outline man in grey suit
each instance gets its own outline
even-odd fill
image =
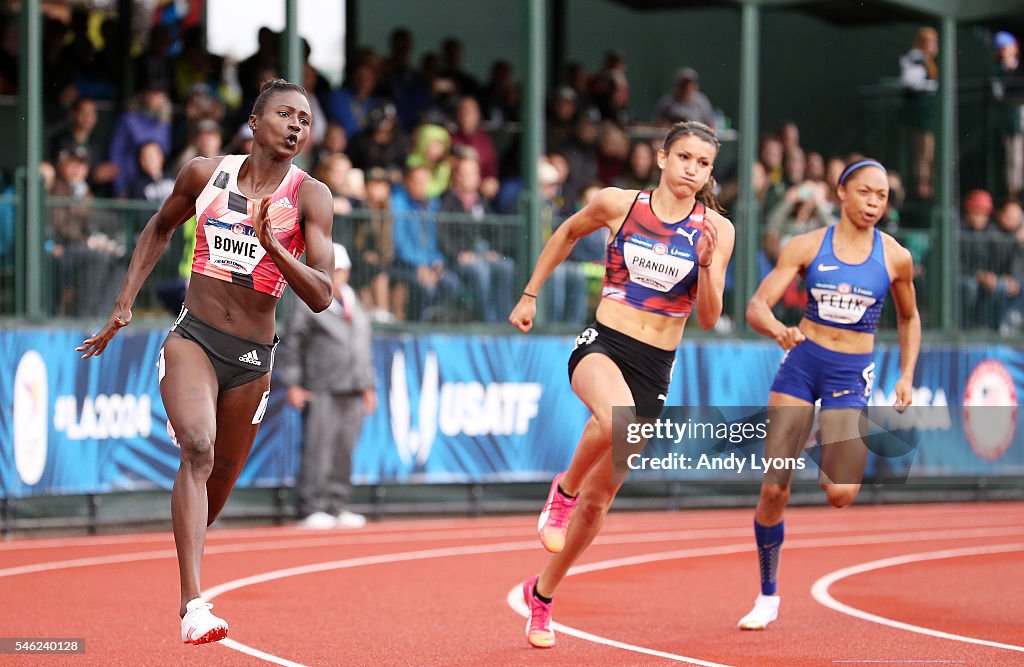
[[[372,332],[370,319],[348,282],[351,266],[347,251],[341,244],[335,244],[334,301],[326,311],[315,314],[302,303],[294,300],[286,338],[278,355],[282,379],[288,385],[287,402],[295,408],[304,412],[304,439],[297,487],[299,511],[303,526],[316,529],[340,527],[356,528],[365,524],[365,518],[346,509],[351,489],[352,456],[362,427],[364,415],[376,409],[375,375],[371,348]]]

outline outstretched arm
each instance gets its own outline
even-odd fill
[[[522,296],[509,317],[509,322],[525,333],[531,329],[536,312],[536,297],[544,283],[558,265],[567,258],[578,240],[604,226],[616,232],[615,226],[623,221],[636,195],[636,191],[628,191],[610,187],[602,190],[591,202],[560,225],[544,246]]]
[[[184,167],[176,179],[173,191],[145,226],[134,251],[121,289],[116,299],[113,311],[105,324],[98,333],[84,341],[76,350],[83,353],[82,358],[87,358],[101,354],[115,334],[130,322],[132,316],[131,309],[139,291],[165,249],[175,229],[195,214],[196,199],[208,181],[220,159],[195,158]]]
[[[326,185],[307,177],[299,187],[300,215],[304,222],[303,232],[306,244],[306,265],[298,260],[277,240],[269,223],[269,209],[272,198],[268,196],[262,200],[253,215],[253,227],[259,240],[297,296],[315,312],[322,312],[332,303],[334,255],[332,236],[333,218],[333,199]]]
[[[900,352],[901,376],[895,387],[896,399],[893,407],[901,414],[912,402],[913,380],[921,342],[921,323],[916,301],[916,291],[913,281],[913,262],[911,253],[894,242],[892,246],[898,249],[895,255],[895,275],[890,288],[897,314],[898,340]]]
[[[746,312],[747,321],[755,331],[774,340],[785,350],[791,349],[804,340],[805,336],[797,326],[786,326],[775,317],[772,311],[798,273],[813,257],[818,239],[809,240],[807,235],[801,235],[791,240],[781,251],[777,264],[761,283],[748,305]]]

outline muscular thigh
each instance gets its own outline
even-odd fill
[[[823,477],[822,481],[838,484],[860,484],[867,458],[867,447],[861,436],[862,420],[866,418],[861,410],[851,408],[822,410],[820,417],[820,432],[822,449],[821,470]]]
[[[244,465],[260,426],[269,399],[270,377],[268,373],[248,383],[222,392],[217,403],[217,432],[216,437],[214,470],[211,478],[227,475],[234,482]]]
[[[771,391],[769,398],[767,434],[765,440],[765,458],[797,458],[803,450],[812,429],[814,420],[814,407],[811,403],[789,395]],[[770,483],[789,484],[791,470],[769,470],[765,475],[765,481]]]
[[[217,380],[212,366],[205,352],[195,343],[172,333],[168,335],[161,349],[158,363],[160,392],[175,438],[180,443],[213,442],[217,430],[216,405],[218,398]]]

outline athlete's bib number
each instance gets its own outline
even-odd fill
[[[624,245],[623,250],[624,259],[632,282],[662,293],[667,293],[688,276],[694,265],[693,260],[682,256],[683,251],[671,245],[657,241],[652,241],[634,234]]]
[[[210,258],[209,262],[215,266],[236,273],[249,275],[267,253],[254,235],[253,227],[241,223],[237,223],[225,228],[207,223],[205,228]]]
[[[855,324],[861,321],[864,314],[876,301],[874,297],[853,294],[848,288],[835,290],[820,288],[812,288],[811,293],[818,305],[818,317],[826,321],[841,324]]]

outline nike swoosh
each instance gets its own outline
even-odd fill
[[[833,398],[835,398],[854,393],[852,390],[844,390],[842,391],[833,391],[832,394]]]
[[[818,267],[818,271],[825,272],[836,270],[840,267],[837,265],[826,265],[819,263]]]
[[[550,513],[549,511],[544,511],[540,516],[538,523],[538,531],[540,531],[544,526],[547,520]]]

